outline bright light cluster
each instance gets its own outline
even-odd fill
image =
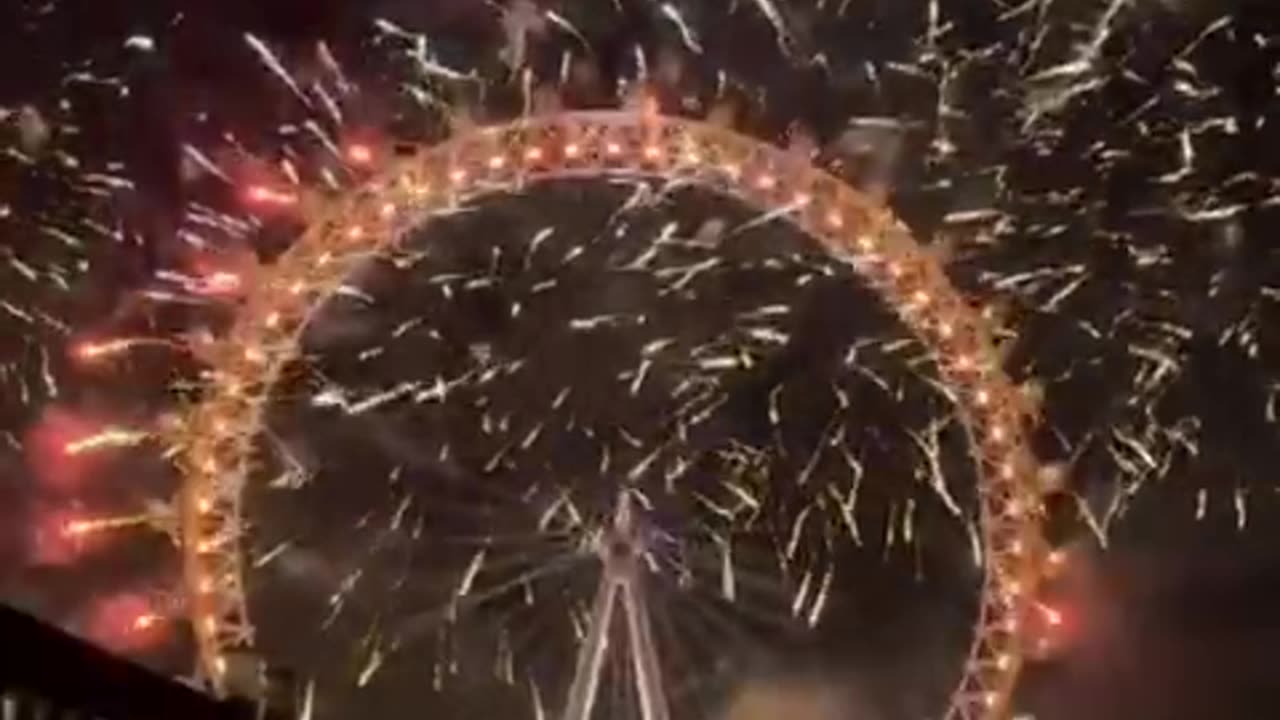
[[[986,570],[981,613],[962,683],[953,696],[948,718],[996,718],[1005,716],[1023,656],[1028,619],[1040,612],[1035,591],[1051,557],[1041,536],[1042,495],[1038,463],[1028,445],[1028,424],[1036,414],[1033,401],[1005,375],[987,318],[954,289],[938,259],[921,247],[884,207],[796,155],[710,123],[627,110],[562,113],[464,132],[446,142],[394,160],[351,197],[318,208],[304,236],[245,289],[234,327],[204,354],[211,365],[206,395],[184,418],[172,439],[185,480],[179,505],[185,575],[202,664],[216,689],[225,690],[226,652],[251,645],[253,635],[244,600],[241,558],[241,494],[254,436],[277,375],[297,351],[297,338],[310,312],[344,281],[357,261],[385,251],[432,216],[485,194],[518,192],[527,184],[553,178],[643,176],[694,182],[738,198],[766,212],[777,211],[836,256],[849,262],[930,351],[971,433],[974,458],[980,466],[981,521]],[[258,186],[249,192],[250,202],[271,207],[296,205],[297,195]],[[370,165],[379,154],[370,146],[349,147],[348,160],[354,165]]]

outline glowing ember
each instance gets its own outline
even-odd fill
[[[1039,608],[1046,623],[1051,627],[1058,627],[1062,625],[1064,620],[1062,611],[1054,607],[1042,603]]]
[[[217,296],[237,293],[243,288],[242,278],[236,273],[228,271],[215,271],[204,277],[196,286],[194,290],[200,294]]]
[[[371,146],[360,143],[349,145],[346,152],[347,159],[352,163],[358,165],[368,165],[374,161],[374,152]]]
[[[82,630],[86,636],[95,642],[119,652],[142,652],[156,647],[167,640],[167,626],[150,597],[140,593],[121,593],[99,599],[90,606],[82,621]]]
[[[287,208],[297,204],[298,198],[297,194],[276,190],[266,185],[253,185],[245,193],[246,199],[252,204],[264,207],[275,208]]]
[[[70,352],[73,358],[87,366],[117,359],[136,349],[144,347],[173,348],[177,346],[174,341],[163,338],[133,337],[124,337],[99,340],[87,340],[76,343],[70,346]]]
[[[92,456],[78,451],[85,440],[98,436],[102,431],[100,426],[90,419],[58,406],[50,404],[39,419],[28,431],[24,441],[27,463],[34,475],[46,489],[62,493],[76,493],[86,484],[102,479],[94,476],[101,462]]]
[[[63,508],[42,507],[38,509],[30,526],[27,547],[27,562],[33,566],[63,566],[73,564],[84,554],[95,547],[80,529],[84,517],[76,511]]]

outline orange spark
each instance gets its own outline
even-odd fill
[[[155,522],[153,515],[144,513],[135,515],[107,517],[103,518],[75,519],[68,522],[64,525],[64,533],[71,537],[80,537],[106,530],[135,527]]]
[[[100,432],[77,440],[70,441],[64,444],[63,450],[66,455],[73,456],[80,455],[105,449],[130,447],[137,446],[150,437],[150,433],[113,427],[110,427]]]
[[[194,289],[200,294],[207,295],[224,295],[233,294],[240,291],[242,284],[241,276],[234,272],[221,270],[214,271],[203,277]]]
[[[133,622],[133,628],[139,631],[143,631],[155,626],[161,620],[160,616],[153,613],[144,612],[137,615]]]
[[[140,346],[172,346],[173,342],[158,338],[136,337],[114,338],[97,341],[84,341],[73,346],[72,354],[78,359],[87,362],[93,362],[118,356]]]
[[[1051,627],[1057,627],[1062,625],[1064,619],[1061,611],[1047,604],[1041,603],[1037,605],[1047,624]]]

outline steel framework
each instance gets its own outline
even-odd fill
[[[607,651],[615,608],[620,603],[623,607],[642,720],[670,720],[670,711],[662,679],[658,650],[653,638],[644,585],[645,568],[642,560],[646,552],[632,498],[626,489],[620,493],[611,524],[600,535],[597,548],[601,561],[601,576],[593,607],[587,639],[580,649],[562,720],[590,720],[598,689],[601,671]]]

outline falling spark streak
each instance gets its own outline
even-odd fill
[[[942,428],[946,423],[945,418],[933,421],[924,433],[908,433],[926,460],[928,471],[928,482],[948,510],[953,516],[958,518],[962,516],[962,510],[948,488],[942,464],[940,444],[940,433]]]
[[[528,680],[532,702],[534,706],[534,714],[535,720],[546,720],[546,712],[540,691],[535,681],[532,678]]]
[[[1084,497],[1075,496],[1077,512],[1103,549],[1109,547],[1109,534],[1105,519],[1100,521]]]
[[[695,32],[673,4],[668,2],[661,5],[661,13],[676,26],[686,47],[696,54],[702,54],[703,50]]]
[[[738,483],[726,480],[723,484],[741,503],[755,512],[761,511],[761,502],[744,487]]]
[[[793,40],[780,11],[771,0],[751,0],[752,4],[762,13],[773,27],[778,46],[784,55],[790,57],[792,52]]]
[[[627,480],[633,482],[644,476],[657,459],[663,450],[663,446],[658,446],[645,455],[641,460],[637,462],[627,474]]]
[[[293,542],[287,540],[279,543],[256,560],[253,565],[256,570],[265,567],[293,547]]]
[[[786,561],[794,561],[796,553],[799,547],[805,525],[808,519],[813,506],[808,505],[798,513],[792,525],[790,536],[785,552]]]
[[[544,10],[544,16],[551,24],[555,25],[574,37],[582,46],[589,47],[590,43],[580,30],[575,26],[566,18],[553,10]]]
[[[306,684],[301,710],[299,714],[299,720],[313,720],[314,715],[316,682],[314,678],[309,678]]]
[[[896,503],[890,503],[887,509],[887,514],[885,522],[885,533],[883,541],[883,556],[887,559],[891,551],[897,542],[897,536],[899,527],[898,518],[898,507]]]
[[[651,360],[647,358],[643,358],[634,374],[628,389],[629,393],[633,397],[637,395],[653,364]]]
[[[322,65],[336,81],[339,91],[344,95],[350,94],[353,89],[338,61],[325,41],[321,40],[316,44],[316,54]]]
[[[375,647],[371,653],[364,667],[358,675],[356,686],[362,688],[366,686],[375,674],[383,665],[384,657],[381,647]]]
[[[227,174],[201,150],[191,145],[183,144],[182,149],[183,155],[200,168],[212,175],[229,184],[233,183],[232,178]]]
[[[821,459],[823,451],[840,439],[833,435],[841,429],[839,416],[833,416],[828,422],[818,439],[814,448],[796,480],[797,485],[805,486],[816,469]]]
[[[1088,47],[1084,60],[1091,64],[1095,62],[1112,31],[1112,27],[1116,18],[1124,7],[1129,4],[1132,0],[1113,0],[1099,20],[1094,30],[1093,39]]]
[[[829,595],[830,589],[834,576],[834,568],[829,564],[825,571],[813,603],[810,608],[807,619],[808,627],[813,628],[817,626],[825,609]]]
[[[984,553],[980,530],[971,522],[967,522],[966,525],[967,534],[970,541],[971,559],[975,568],[982,568],[984,564]]]
[[[573,555],[564,555],[550,560],[511,579],[471,594],[466,600],[468,606],[475,606],[524,586],[536,580],[566,573],[579,563],[581,558]],[[434,609],[420,613],[408,619],[403,637],[411,637],[436,626],[442,620],[455,620],[462,609],[461,602],[464,598],[455,595],[454,599],[443,611]]]
[[[403,382],[395,387],[372,396],[359,402],[344,407],[345,412],[351,415],[360,415],[409,395],[418,392],[421,386],[418,382]]]
[[[736,517],[736,513],[731,509],[714,501],[714,500],[699,492],[694,491],[693,495],[700,505],[717,516],[728,522],[733,522]]]
[[[1142,444],[1140,440],[1125,432],[1122,429],[1118,428],[1113,431],[1113,436],[1125,446],[1134,452],[1142,462],[1146,469],[1152,470],[1156,469],[1159,465],[1149,448]]]
[[[717,542],[720,546],[722,559],[721,568],[721,592],[724,599],[730,602],[735,602],[737,597],[737,586],[731,544],[728,540],[721,540],[717,538]]]
[[[766,225],[778,219],[789,217],[804,207],[804,203],[794,202],[759,214],[755,218],[733,228],[727,235],[731,237],[736,236],[749,230]]]
[[[537,524],[539,531],[546,531],[569,503],[568,493],[566,491],[556,498],[542,513]]]
[[[791,609],[791,613],[793,617],[799,617],[806,604],[812,581],[812,571],[806,570],[803,575],[799,586],[793,598]]]
[[[50,352],[45,348],[40,348],[41,377],[44,383],[47,394],[50,398],[57,398],[59,394],[57,382],[50,364]]]
[[[509,634],[504,627],[500,632],[498,656],[496,660],[495,675],[508,685],[515,685],[515,664],[514,654],[510,646]]]
[[[301,89],[293,77],[286,69],[279,59],[262,40],[250,33],[245,33],[244,38],[246,42],[268,69],[307,107],[311,107],[311,101]]]

